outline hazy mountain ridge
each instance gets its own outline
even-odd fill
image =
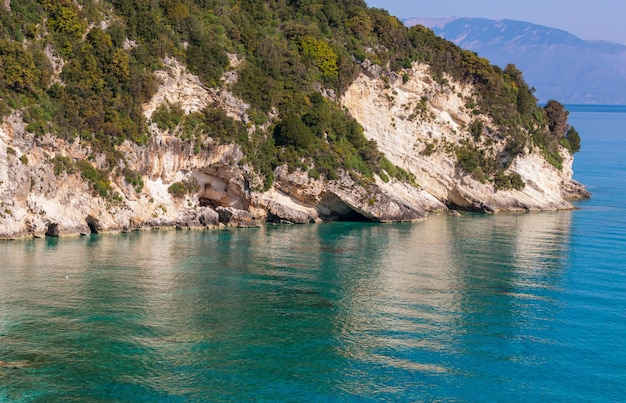
[[[621,104],[626,103],[626,57],[626,45],[608,41],[584,40],[563,30],[515,20],[493,20],[482,18],[463,18],[441,19],[412,18],[403,21],[409,26],[420,24],[431,28],[436,34],[449,40],[465,49],[471,50],[503,67],[512,62],[524,73],[526,81],[537,90],[536,95],[542,103],[550,99],[557,99],[566,103]]]

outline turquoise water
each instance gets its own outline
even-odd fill
[[[576,155],[576,177],[592,191],[594,198],[577,203],[580,210],[554,213],[485,215],[467,214],[459,218],[433,215],[426,223],[389,225],[345,223],[199,232],[169,231],[0,243],[0,401],[33,402],[93,402],[332,401],[584,401],[617,402],[626,400],[626,221],[621,205],[626,195],[626,109],[610,110],[573,107],[570,119],[583,137],[583,151]]]

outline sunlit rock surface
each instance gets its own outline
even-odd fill
[[[348,172],[339,172],[336,180],[313,179],[304,171],[289,172],[286,166],[276,167],[274,184],[266,191],[259,191],[249,182],[259,180],[245,163],[242,151],[237,145],[207,142],[200,152],[175,135],[151,125],[152,136],[146,145],[139,145],[126,141],[117,148],[124,158],[126,168],[139,173],[143,185],[140,189],[128,183],[119,175],[109,175],[113,197],[100,197],[79,173],[56,169],[52,159],[60,157],[75,161],[86,160],[93,152],[77,138],[71,142],[51,136],[36,137],[26,131],[21,116],[15,112],[0,124],[0,238],[63,236],[157,228],[197,229],[224,226],[256,226],[265,221],[302,224],[331,220],[361,220],[383,222],[425,220],[430,212],[446,210],[451,207],[489,212],[569,209],[567,198],[589,196],[583,187],[572,180],[572,157],[563,149],[564,169],[558,170],[547,163],[537,150],[529,150],[512,162],[509,171],[518,173],[526,184],[523,190],[496,190],[491,183],[481,183],[459,171],[452,149],[462,141],[471,139],[466,127],[472,119],[463,99],[473,90],[456,82],[444,87],[433,82],[425,65],[415,64],[407,79],[393,73],[384,81],[381,75],[382,68],[365,63],[363,72],[339,100],[364,127],[366,137],[375,141],[389,160],[414,175],[414,184],[390,180],[356,178]],[[187,113],[198,111],[210,104],[219,106],[232,118],[247,122],[247,105],[225,89],[207,89],[175,59],[165,59],[164,69],[155,73],[161,84],[154,98],[143,107],[146,118],[162,104],[177,104]],[[170,186],[183,183],[187,188],[185,194],[173,195]],[[89,161],[96,169],[104,165],[103,158],[97,157]],[[235,70],[227,73],[226,83],[236,80]],[[239,63],[235,55],[230,55],[233,67]]]

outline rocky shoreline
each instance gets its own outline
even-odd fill
[[[52,236],[67,236],[157,228],[217,228],[223,226],[249,227],[267,222],[300,224],[342,220],[384,222],[412,222],[427,219],[429,212],[446,212],[449,208],[490,213],[573,209],[567,198],[590,197],[584,186],[572,180],[572,155],[562,147],[563,168],[558,169],[547,162],[538,149],[528,146],[506,170],[518,174],[525,186],[521,189],[498,189],[493,182],[478,180],[459,169],[455,149],[464,143],[482,147],[466,129],[476,117],[464,104],[472,92],[472,87],[452,82],[447,87],[432,83],[427,66],[416,63],[404,78],[394,73],[386,78],[378,66],[364,66],[364,72],[351,85],[339,101],[363,127],[365,138],[376,141],[378,147],[391,162],[411,174],[414,180],[409,183],[377,176],[367,178],[352,172],[339,171],[336,178],[326,179],[301,170],[290,171],[286,165],[275,168],[273,186],[262,192],[262,180],[245,161],[243,151],[234,143],[220,144],[210,140],[198,153],[191,143],[153,125],[151,138],[145,146],[124,141],[116,150],[123,156],[124,166],[114,168],[118,173],[104,178],[111,190],[108,196],[100,196],[82,173],[61,164],[87,164],[95,169],[106,166],[105,156],[97,154],[78,138],[68,141],[51,135],[37,136],[28,132],[20,112],[15,112],[0,123],[0,239]],[[146,119],[162,103],[178,104],[187,114],[196,111],[211,100],[234,119],[248,121],[246,104],[238,100],[228,91],[212,91],[198,85],[198,78],[190,74],[176,60],[167,60],[167,70],[158,72],[163,85],[145,109]],[[486,140],[496,156],[505,145],[493,128]],[[171,186],[177,183],[193,184],[184,194],[172,194]],[[140,176],[133,185],[119,173],[123,168]],[[414,112],[418,106],[422,116],[416,119]]]

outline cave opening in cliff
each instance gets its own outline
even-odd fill
[[[332,192],[328,192],[321,199],[318,208],[319,213],[321,218],[326,221],[355,222],[371,222],[372,220],[357,211]]]
[[[89,228],[91,234],[98,234],[98,231],[95,224],[93,223],[87,222],[87,224]]]
[[[59,227],[57,223],[50,223],[48,224],[47,225],[45,235],[47,237],[59,237]]]
[[[354,210],[350,209],[350,210],[337,217],[336,221],[343,222],[371,222],[372,220],[368,218]]]
[[[95,217],[91,215],[89,215],[86,219],[86,223],[89,229],[91,234],[97,234],[101,231],[101,226],[98,219]]]
[[[200,197],[198,201],[199,201],[199,205],[202,207],[207,207],[216,208],[217,206],[212,199],[204,198]]]

